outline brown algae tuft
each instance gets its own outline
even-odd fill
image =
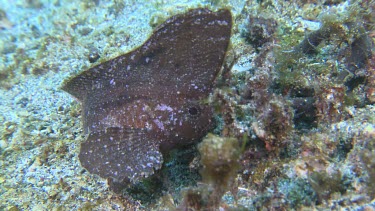
[[[201,170],[202,180],[204,184],[195,188],[189,189],[184,192],[184,197],[182,202],[178,208],[178,210],[215,210],[221,208],[221,201],[222,197],[226,191],[231,191],[240,166],[239,161],[242,151],[242,147],[238,139],[230,137],[222,137],[212,134],[208,134],[198,146],[199,153],[200,153],[202,169]]]

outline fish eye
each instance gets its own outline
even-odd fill
[[[195,116],[199,114],[199,109],[197,107],[193,106],[188,108],[188,113],[193,116]]]

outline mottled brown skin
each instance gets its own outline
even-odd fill
[[[91,173],[118,181],[129,180],[136,183],[140,178],[148,176],[161,167],[163,160],[162,153],[170,149],[199,141],[208,131],[212,126],[212,111],[209,105],[202,103],[212,90],[214,81],[222,65],[230,39],[232,21],[230,12],[226,10],[214,12],[204,9],[194,9],[185,14],[172,17],[156,29],[149,39],[141,46],[132,51],[89,69],[65,83],[63,89],[78,99],[82,104],[82,115],[84,126],[84,130],[88,135],[87,141],[81,144],[81,149],[79,157],[82,165]]]

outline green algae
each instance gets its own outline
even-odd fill
[[[281,87],[307,87],[312,86],[312,80],[308,77],[315,77],[339,74],[342,78],[344,67],[337,63],[338,58],[333,58],[327,54],[334,52],[338,52],[343,41],[351,44],[352,51],[350,51],[344,55],[347,61],[350,65],[354,64],[358,66],[363,65],[364,61],[370,53],[371,44],[367,37],[363,36],[366,32],[361,24],[352,24],[361,22],[363,11],[358,5],[354,4],[347,9],[347,12],[324,12],[320,15],[319,19],[321,23],[321,27],[317,30],[309,33],[303,37],[302,33],[295,29],[291,30],[282,26],[277,33],[280,47],[275,49],[276,68],[280,74],[277,80]],[[318,49],[325,49],[324,44],[328,44],[328,40],[332,42],[337,49],[328,48],[323,51]],[[355,49],[356,45],[360,45],[364,53],[360,55]],[[302,40],[299,44],[295,44],[297,40]],[[356,41],[361,44],[355,44]],[[339,79],[336,83],[340,83]]]

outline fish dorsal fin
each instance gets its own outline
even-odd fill
[[[160,169],[163,161],[162,155],[159,151],[158,141],[153,139],[147,135],[147,130],[134,129],[108,128],[104,131],[100,131],[91,133],[86,141],[81,144],[81,148],[79,156],[80,161],[83,167],[87,169],[91,173],[96,174],[104,178],[112,178],[116,180],[121,181],[125,179],[129,179],[133,182],[135,182],[154,173],[154,170]]]
[[[78,100],[83,101],[87,98],[100,99],[106,99],[107,93],[120,93],[131,98],[133,95],[150,97],[164,95],[188,94],[196,98],[200,98],[207,95],[211,90],[213,82],[218,73],[223,62],[230,38],[232,22],[231,15],[228,10],[224,10],[214,13],[206,9],[198,9],[187,12],[186,14],[174,16],[158,27],[147,41],[141,46],[130,52],[93,67],[73,78],[64,84],[62,89],[75,96]]]

